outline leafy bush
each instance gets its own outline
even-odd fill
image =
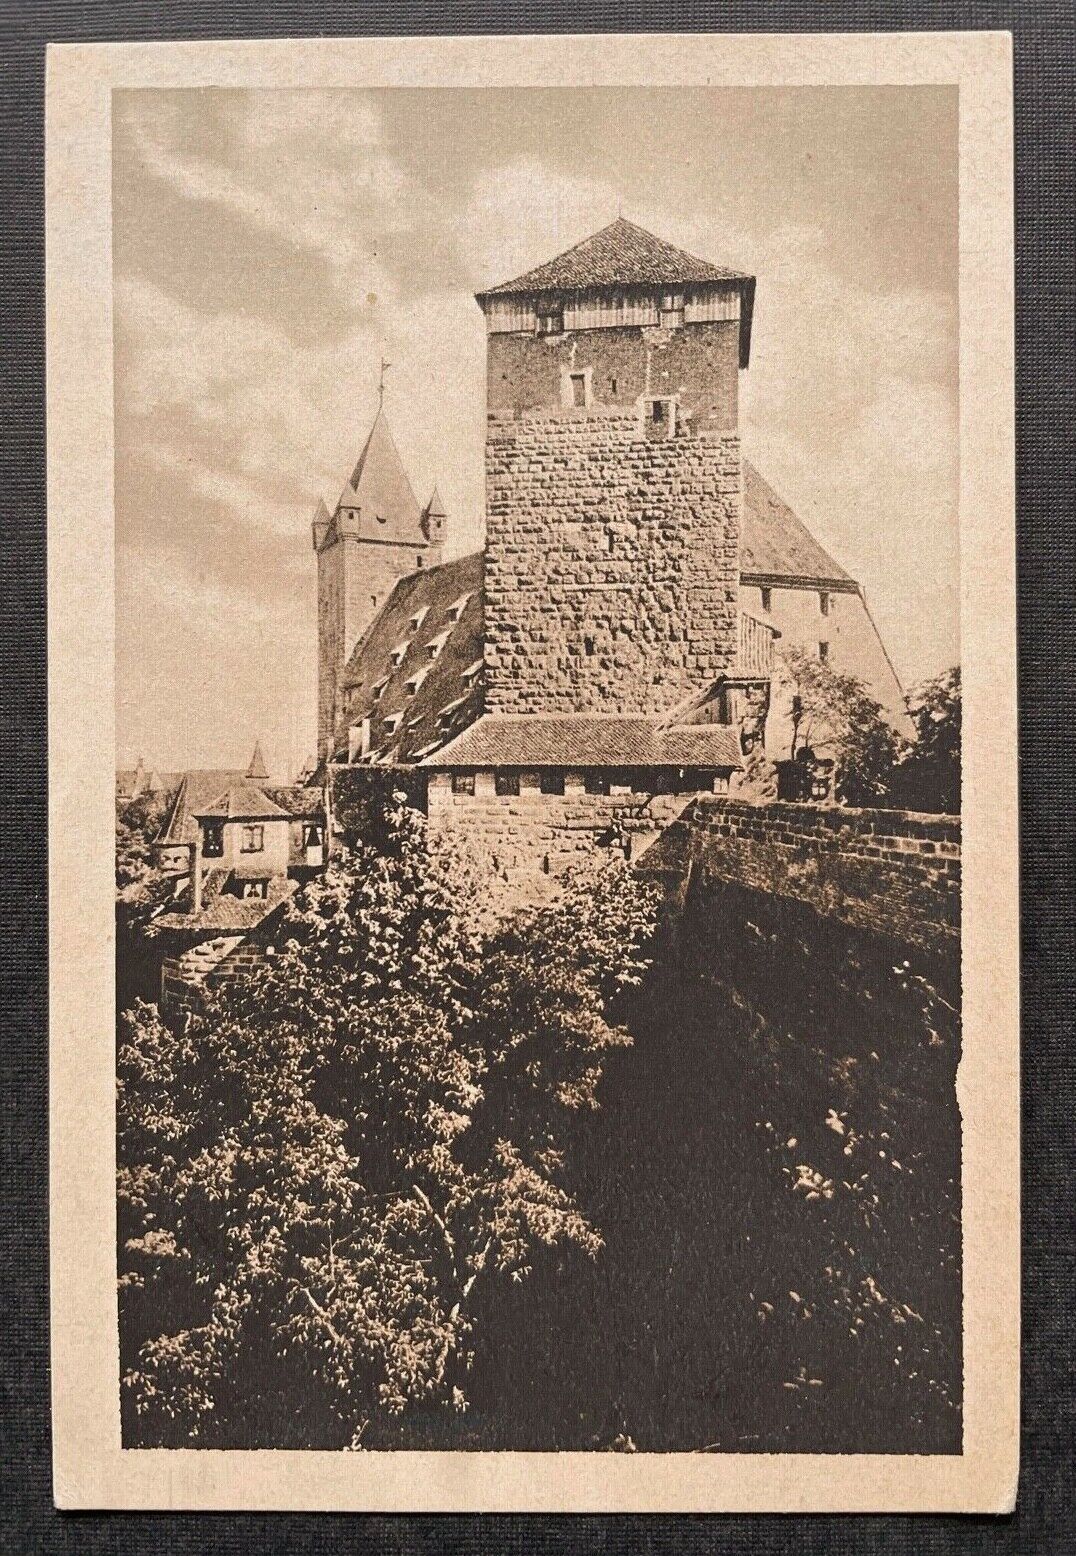
[[[791,706],[792,739],[789,758],[809,765],[821,757],[832,761],[832,796],[841,803],[864,807],[883,806],[891,802],[894,773],[908,745],[886,719],[881,706],[857,677],[840,672],[796,644],[779,651],[778,678],[785,683]]]
[[[961,758],[962,702],[960,667],[956,666],[912,688],[905,701],[916,727],[917,740],[909,749],[898,776],[901,803],[910,809],[959,814],[961,801]]]
[[[421,817],[401,807],[391,815],[383,849],[360,845],[295,898],[262,970],[219,994],[203,1016],[174,1033],[143,1003],[127,1014],[119,1056],[120,1244],[125,1441],[131,1444],[353,1446],[391,1439],[394,1421],[413,1409],[465,1410],[476,1289],[496,1280],[524,1281],[536,1247],[566,1244],[596,1255],[602,1240],[562,1183],[576,1115],[594,1107],[605,1053],[630,1040],[616,1021],[616,997],[641,978],[656,914],[656,892],[617,862],[572,879],[558,904],[486,928],[479,880],[461,881],[458,862],[431,852]]]

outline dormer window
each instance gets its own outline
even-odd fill
[[[537,317],[537,334],[545,336],[556,335],[562,333],[564,328],[564,311],[562,305],[544,304],[539,306]]]
[[[410,646],[410,642],[406,641],[396,645],[391,651],[389,656],[392,663],[397,667],[402,664]]]
[[[409,625],[411,629],[416,630],[421,626],[428,613],[429,606],[422,606],[409,618]]]
[[[373,701],[377,701],[381,698],[388,683],[387,677],[372,685],[370,694]]]
[[[412,695],[418,691],[429,672],[428,667],[423,667],[414,671],[405,683],[406,690]]]
[[[484,666],[484,658],[478,658],[465,668],[462,673],[461,678],[465,683],[471,683],[477,676]]]
[[[454,623],[459,621],[468,602],[471,596],[468,593],[461,596],[450,604],[446,611],[446,619]]]
[[[384,721],[385,728],[389,734],[395,734],[403,718],[403,713],[401,711],[385,716]]]
[[[426,651],[428,659],[432,661],[438,658],[450,633],[446,630],[437,635],[426,644]]]
[[[268,879],[248,879],[241,883],[240,895],[243,900],[254,899],[265,900],[268,895]]]

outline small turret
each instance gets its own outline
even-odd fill
[[[431,546],[440,546],[443,542],[447,515],[438,489],[436,485],[422,513],[422,525],[423,531]]]
[[[312,533],[313,545],[315,552],[320,551],[323,544],[331,522],[331,516],[323,499],[319,500],[312,523]]]
[[[260,741],[256,739],[255,745],[249,766],[246,775],[248,779],[264,781],[268,779],[268,773],[261,748]]]

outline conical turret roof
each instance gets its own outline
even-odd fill
[[[259,740],[256,741],[252,756],[247,770],[246,777],[252,780],[265,780],[269,777]]]

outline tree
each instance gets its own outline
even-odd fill
[[[534,1248],[569,1243],[594,1256],[602,1241],[561,1184],[578,1110],[594,1106],[605,1051],[629,1040],[614,1018],[617,993],[640,979],[655,919],[656,891],[617,862],[571,881],[557,906],[521,914],[490,931],[469,904],[481,893],[478,880],[460,883],[458,861],[431,851],[422,818],[402,808],[394,813],[385,850],[363,845],[297,894],[262,970],[224,992],[182,1032],[171,1031],[146,1004],[130,1012],[119,1056],[121,1300],[126,1441],[148,1444],[341,1446],[393,1441],[393,1423],[414,1409],[464,1410],[476,1290],[490,1281],[527,1278]]]
[[[881,706],[857,677],[840,672],[796,644],[779,650],[779,673],[789,699],[792,731],[790,758],[814,767],[821,758],[832,762],[831,794],[842,803],[858,806],[875,806],[886,803],[891,793],[894,772],[907,745],[884,716]]]
[[[903,802],[911,809],[957,814],[960,810],[961,778],[962,693],[960,666],[955,666],[913,687],[906,696],[906,705],[917,730],[917,741],[909,749],[900,774],[900,786]]]
[[[152,845],[162,826],[172,797],[164,792],[146,792],[136,798],[126,801],[116,800],[116,846],[115,863],[117,900],[130,909],[137,909],[152,900],[163,879],[155,861]]]

